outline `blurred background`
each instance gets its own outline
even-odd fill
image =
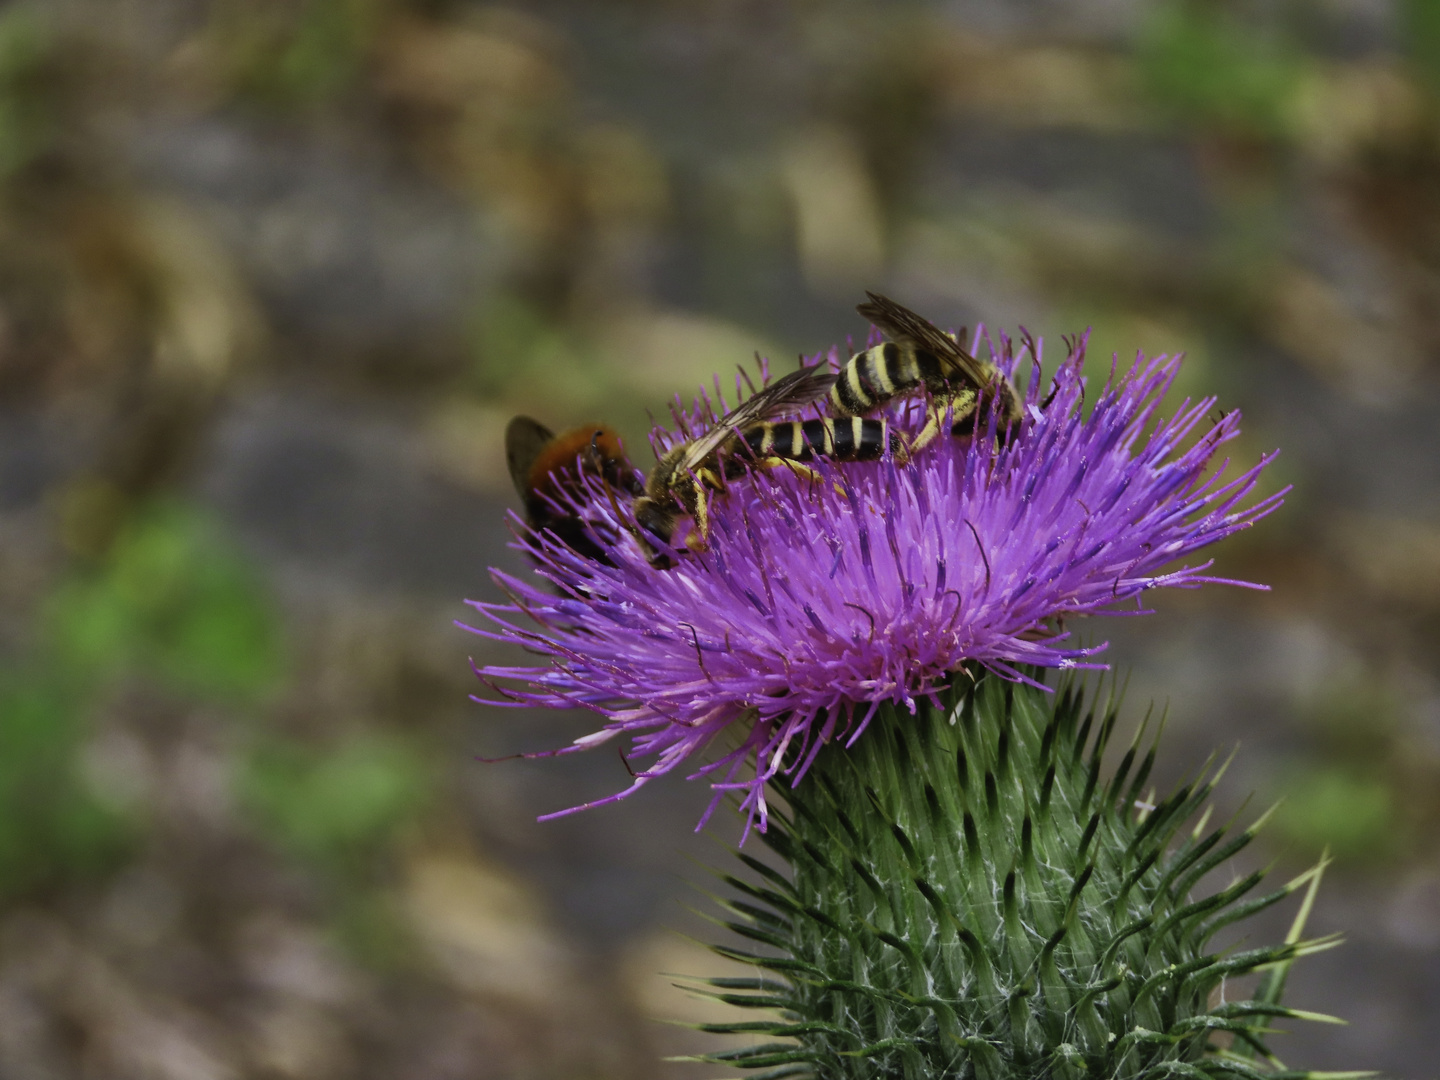
[[[8,1078],[675,1078],[715,1072],[659,1059],[710,1044],[653,1020],[719,1018],[656,973],[720,973],[703,951],[706,865],[728,858],[713,837],[691,835],[708,793],[675,777],[618,806],[539,826],[533,817],[626,785],[616,753],[489,765],[474,759],[562,745],[590,720],[481,708],[467,661],[502,656],[452,626],[464,597],[495,598],[486,566],[523,567],[507,543],[503,425],[520,411],[560,428],[603,417],[645,462],[646,412],[760,350],[784,365],[865,330],[852,305],[879,288],[946,325],[1024,326],[1051,339],[1092,326],[1094,356],[1186,350],[1185,386],[1246,412],[1242,460],[1281,445],[1271,483],[1296,485],[1282,513],[1219,551],[1219,572],[1272,583],[1268,595],[1220,589],[1155,598],[1156,618],[1090,624],[1130,679],[1130,716],[1169,702],[1163,781],[1238,743],[1220,809],[1285,800],[1254,861],[1276,860],[1282,881],[1329,848],[1336,857],[1310,928],[1347,931],[1348,945],[1297,967],[1291,1003],[1349,1017],[1349,1028],[1307,1027],[1277,1044],[1292,1064],[1435,1078],[1440,961],[1440,9],[1435,0],[626,0],[498,5],[462,0],[21,0],[0,6],[0,1074]]]

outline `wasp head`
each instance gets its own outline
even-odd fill
[[[631,531],[651,566],[660,569],[670,569],[674,564],[674,560],[654,543],[653,538],[668,544],[672,541],[680,516],[672,497],[654,498],[648,495],[642,495],[633,502],[635,526]]]

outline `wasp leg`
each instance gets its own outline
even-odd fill
[[[708,500],[702,495],[697,504],[697,511],[692,523],[692,527],[687,530],[687,535],[684,542],[684,547],[692,552],[702,552],[708,550],[708,533],[709,529]]]
[[[821,480],[821,474],[811,467],[792,459],[775,456],[769,456],[758,459],[758,465],[763,468],[769,469],[783,466],[788,468],[798,476],[806,477],[814,481]]]
[[[788,467],[795,475],[807,478],[813,482],[819,482],[823,480],[823,476],[816,470],[802,463],[797,462],[791,459],[772,456],[759,459],[757,463],[762,468],[774,468],[782,466]],[[837,483],[832,486],[837,494],[844,495],[846,490],[841,484]]]
[[[910,443],[907,449],[907,458],[926,446],[939,434],[950,398],[935,400],[928,411],[926,424]]]
[[[909,444],[907,458],[930,443],[939,434],[948,413],[952,429],[973,416],[977,408],[977,396],[974,390],[966,389],[935,398],[928,411],[926,425]]]
[[[710,526],[708,489],[722,492],[725,487],[723,477],[706,467],[697,471],[684,496],[685,505],[693,524],[685,540],[684,546],[692,552],[707,551]]]

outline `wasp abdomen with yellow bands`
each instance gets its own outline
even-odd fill
[[[948,414],[952,435],[972,435],[980,409],[993,401],[997,415],[997,436],[1002,439],[1019,420],[1019,397],[1006,376],[991,362],[981,360],[964,349],[960,336],[945,333],[916,313],[878,294],[868,293],[869,301],[857,310],[892,339],[853,355],[839,374],[827,397],[834,412],[842,416],[871,415],[896,399],[924,389],[932,399],[926,424],[901,453],[902,458],[924,447],[939,434]]]
[[[893,399],[926,386],[938,388],[944,384],[948,373],[945,363],[933,353],[907,344],[903,347],[895,342],[884,342],[853,356],[842,371],[829,395],[830,401],[838,413],[845,416],[863,415],[877,409]]]
[[[889,450],[900,450],[899,441],[893,439],[885,420],[852,417],[843,419],[823,418],[757,424],[741,433],[741,439],[755,458],[802,462],[824,457],[844,461],[878,460]],[[732,459],[737,472],[744,471],[745,461]]]

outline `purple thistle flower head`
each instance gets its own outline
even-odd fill
[[[625,791],[555,816],[624,797],[690,759],[728,731],[735,739],[723,753],[694,769],[722,796],[736,790],[748,819],[766,825],[765,785],[783,774],[797,784],[825,741],[858,738],[883,702],[910,710],[954,679],[986,672],[1030,682],[1024,667],[1104,667],[1091,658],[1105,646],[1073,646],[1065,622],[1079,615],[1144,612],[1139,595],[1158,586],[1192,588],[1211,582],[1261,587],[1208,576],[1209,563],[1173,566],[1195,551],[1250,525],[1279,506],[1284,490],[1244,507],[1271,455],[1228,481],[1215,452],[1238,434],[1238,412],[1205,427],[1215,399],[1187,402],[1163,419],[1159,408],[1180,367],[1179,358],[1142,358],[1111,378],[1085,413],[1084,338],[1076,341],[1048,384],[1042,377],[1038,347],[975,338],[1008,378],[1028,353],[1029,381],[1019,425],[997,441],[994,410],[972,438],[941,436],[906,461],[818,463],[816,478],[782,468],[756,469],[711,496],[708,550],[678,555],[674,569],[653,568],[632,536],[630,508],[594,476],[582,478],[559,511],[585,520],[605,559],[581,556],[549,534],[518,525],[518,545],[537,560],[536,582],[492,571],[511,604],[472,603],[487,623],[466,630],[546,656],[544,665],[476,669],[505,705],[590,709],[605,718],[602,727],[556,753],[590,748],[620,735],[633,738],[632,755],[650,762]],[[688,413],[675,409],[676,430],[655,432],[658,453],[712,426],[726,405],[702,395]],[[893,429],[912,437],[924,424],[926,402],[912,397],[884,411]]]

